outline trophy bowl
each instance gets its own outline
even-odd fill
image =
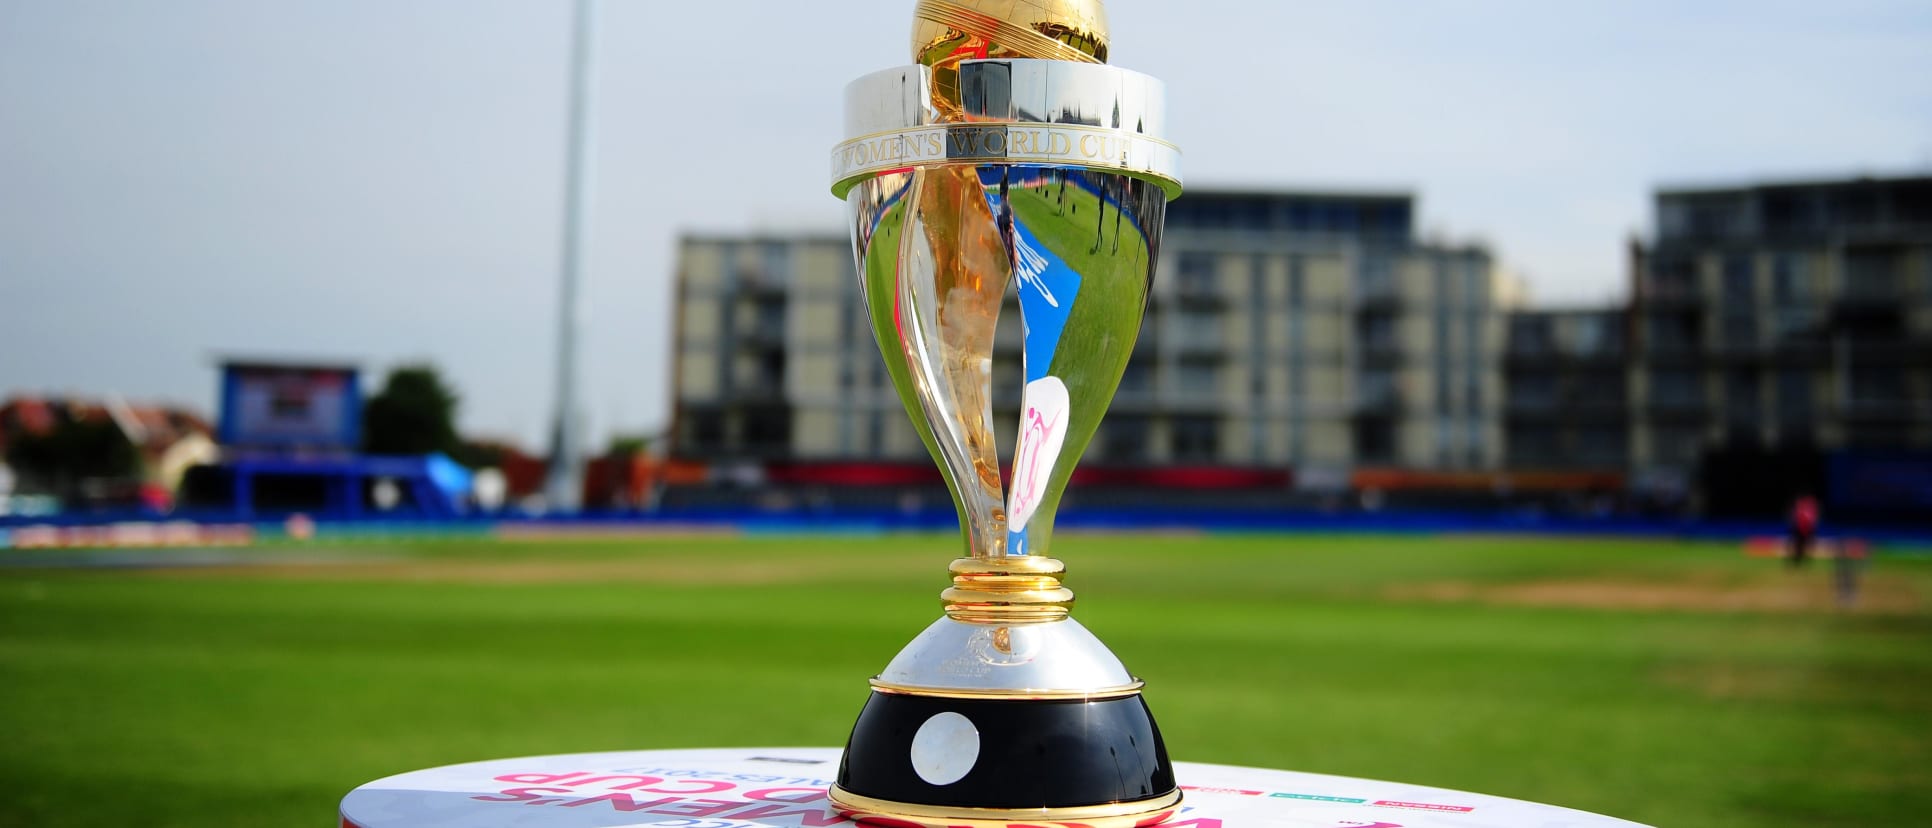
[[[1137,681],[1105,646],[1068,614],[1074,595],[1059,582],[1065,567],[1049,556],[1055,514],[1068,480],[1114,395],[1138,336],[1156,263],[1166,201],[1179,194],[1179,151],[1163,140],[1163,87],[1153,78],[1104,64],[1107,31],[1099,3],[1016,0],[1003,18],[964,3],[920,0],[913,46],[919,64],[864,75],[846,89],[846,140],[833,151],[833,193],[847,201],[862,296],[893,386],[951,490],[968,554],[950,564],[954,584],[941,595],[945,613],[901,651],[876,678],[849,741],[830,800],[846,815],[874,824],[940,826],[1073,822],[1097,828],[1153,824],[1176,813],[1181,798],[1165,748]],[[993,425],[991,383],[996,323],[1008,289],[1018,293],[1024,385],[1009,487],[1003,485]]]

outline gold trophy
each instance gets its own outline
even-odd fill
[[[891,381],[952,491],[969,555],[952,563],[953,586],[942,593],[945,614],[899,653],[877,678],[849,741],[830,800],[844,813],[862,821],[901,826],[988,826],[1057,821],[1106,828],[1156,824],[1178,811],[1180,796],[1163,742],[1135,679],[1099,640],[1067,615],[1074,595],[1058,581],[1065,567],[1049,556],[1056,508],[1072,471],[1116,391],[1139,331],[1154,270],[1166,202],[1179,194],[1179,151],[1164,141],[1163,86],[1151,77],[1106,65],[1108,34],[1100,0],[921,0],[916,4],[912,65],[869,74],[847,87],[845,140],[833,151],[833,193],[847,201],[863,296]],[[1018,291],[1025,381],[1010,489],[1004,492],[992,425],[990,382],[995,326],[1007,290]]]

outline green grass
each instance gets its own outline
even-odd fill
[[[322,825],[350,787],[410,768],[521,754],[715,745],[840,745],[874,673],[932,617],[955,536],[380,544],[321,549],[359,562],[204,571],[0,571],[0,825]],[[1723,545],[1485,538],[1062,536],[1057,545],[1083,601],[1076,611],[1141,677],[1176,758],[1394,779],[1546,801],[1666,826],[1923,825],[1932,797],[1932,560],[1880,558],[1857,612],[1831,609],[1824,566],[1792,574]]]

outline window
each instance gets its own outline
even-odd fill
[[[1287,292],[1289,306],[1293,308],[1300,308],[1305,303],[1305,267],[1303,259],[1298,255],[1290,259],[1289,263]]]
[[[1185,308],[1178,311],[1174,317],[1181,349],[1216,353],[1221,352],[1225,346],[1222,315],[1215,311],[1190,308]]]
[[[1746,255],[1733,255],[1725,258],[1723,266],[1723,303],[1730,309],[1738,309],[1747,308],[1755,303],[1752,259]]]
[[[1660,426],[1652,429],[1652,448],[1653,460],[1659,463],[1677,465],[1690,465],[1696,462],[1702,447],[1702,435],[1700,430],[1691,426]]]
[[[1393,263],[1390,257],[1384,253],[1372,252],[1364,255],[1361,265],[1359,288],[1361,296],[1369,299],[1392,297],[1396,289]]]
[[[782,243],[767,243],[762,246],[761,253],[762,277],[765,282],[773,286],[782,286],[791,283],[793,272],[790,246]]]
[[[1809,427],[1813,416],[1812,396],[1809,376],[1805,371],[1788,369],[1779,373],[1777,380],[1778,413],[1781,424],[1788,429],[1794,426]],[[1787,434],[1785,439],[1789,441],[1791,435]]]
[[[1361,372],[1358,378],[1358,402],[1361,406],[1379,408],[1394,405],[1397,401],[1397,391],[1395,377],[1392,371],[1384,369],[1369,369]]]
[[[1148,459],[1148,447],[1151,425],[1148,418],[1128,415],[1109,417],[1102,421],[1102,450],[1107,461],[1117,463],[1145,463]]]
[[[1148,359],[1132,358],[1125,367],[1118,389],[1118,394],[1144,394],[1152,391],[1153,385],[1154,368]]]
[[[1369,313],[1361,316],[1357,332],[1361,348],[1367,351],[1380,351],[1393,350],[1396,346],[1396,321],[1393,314],[1381,313]]]
[[[1599,316],[1578,316],[1573,321],[1571,331],[1572,335],[1571,350],[1578,355],[1591,356],[1610,354],[1618,350],[1616,339],[1617,330],[1612,326],[1610,318]]]
[[[1557,462],[1559,457],[1558,432],[1554,426],[1545,424],[1511,425],[1506,437],[1511,464],[1533,466],[1550,465]]]
[[[1602,407],[1620,407],[1627,402],[1626,376],[1620,366],[1604,370],[1590,371],[1576,376],[1570,388],[1570,400],[1588,405]]]
[[[1814,309],[1788,309],[1777,312],[1772,318],[1772,341],[1779,344],[1796,343],[1817,339],[1817,335],[1821,330],[1819,313]]]
[[[1544,409],[1556,406],[1558,399],[1556,376],[1548,372],[1519,373],[1511,377],[1508,392],[1512,407],[1536,409]]]
[[[681,423],[685,433],[685,444],[693,454],[705,455],[721,453],[724,448],[724,418],[714,411],[690,409]]]
[[[1897,270],[1897,258],[1893,250],[1886,249],[1869,249],[1849,252],[1846,256],[1844,294],[1846,298],[1879,301],[1887,301],[1897,298],[1898,289]]]
[[[1699,376],[1694,371],[1668,369],[1652,370],[1650,377],[1650,398],[1654,404],[1674,406],[1692,406],[1702,404],[1704,396]]]
[[[1210,417],[1179,417],[1172,422],[1174,460],[1181,462],[1212,462],[1217,458],[1219,439],[1218,421]]]
[[[771,342],[783,341],[786,327],[786,305],[781,301],[761,301],[756,307],[756,312],[758,329],[757,334],[766,341]]]
[[[1523,315],[1510,318],[1509,327],[1509,348],[1511,352],[1526,355],[1539,355],[1548,353],[1554,348],[1553,321],[1551,317],[1539,315]]]
[[[1728,373],[1725,378],[1725,408],[1727,420],[1735,424],[1755,422],[1758,418],[1758,412],[1761,405],[1757,372],[1746,370],[1736,370]]]
[[[1723,343],[1726,348],[1738,350],[1747,350],[1755,347],[1758,341],[1756,317],[1747,315],[1728,315],[1722,318],[1722,329]]]
[[[1218,397],[1220,390],[1220,366],[1213,363],[1181,364],[1177,370],[1177,391],[1183,396],[1191,400],[1210,400]]]
[[[1484,278],[1485,270],[1482,261],[1478,259],[1467,267],[1465,275],[1467,291],[1466,302],[1466,307],[1479,312],[1486,307],[1489,299],[1488,280]]]
[[[1210,252],[1194,250],[1182,252],[1178,258],[1177,289],[1182,296],[1198,297],[1217,295],[1216,255]]]
[[[1854,366],[1849,373],[1849,401],[1858,404],[1901,404],[1905,401],[1904,378],[1900,371],[1892,369]]]
[[[1806,281],[1808,277],[1803,256],[1793,253],[1780,253],[1773,261],[1773,290],[1774,300],[1781,305],[1785,305],[1801,303],[1807,298]]]
[[[1593,425],[1579,429],[1575,435],[1576,443],[1574,450],[1577,459],[1585,465],[1609,467],[1624,466],[1628,461],[1627,430],[1621,427],[1609,425]]]
[[[765,408],[746,411],[744,422],[744,443],[747,450],[760,453],[784,453],[789,450],[791,441],[791,414],[788,408]]]
[[[1699,333],[1696,316],[1688,314],[1655,314],[1646,319],[1647,346],[1650,350],[1658,352],[1679,352],[1693,349],[1698,345]]]
[[[1354,431],[1354,447],[1357,462],[1368,463],[1387,463],[1393,461],[1395,452],[1394,429],[1393,423],[1380,419],[1357,422]]]
[[[759,368],[758,383],[763,387],[755,390],[776,394],[783,391],[785,380],[787,358],[784,351],[764,353],[759,360]]]
[[[1652,266],[1650,292],[1653,296],[1661,298],[1686,298],[1696,294],[1696,260],[1690,257],[1659,258]]]

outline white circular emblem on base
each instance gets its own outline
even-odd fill
[[[971,771],[979,756],[980,742],[976,727],[965,715],[950,711],[935,714],[922,724],[912,740],[910,758],[914,769],[919,777],[930,784],[943,786],[958,781]]]

